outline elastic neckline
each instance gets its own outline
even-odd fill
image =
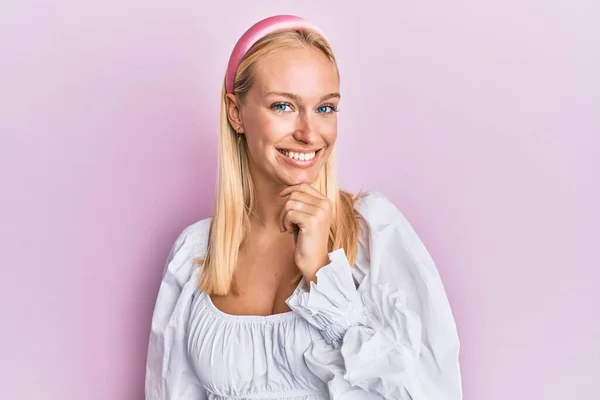
[[[274,323],[302,318],[297,313],[291,310],[283,313],[273,314],[264,316],[260,315],[235,315],[226,313],[217,308],[212,301],[209,295],[204,292],[200,293],[204,297],[208,307],[215,316],[222,319],[234,322],[241,323],[245,322],[264,323],[262,324]]]

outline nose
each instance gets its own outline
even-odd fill
[[[296,128],[293,136],[297,140],[304,143],[309,144],[313,144],[317,142],[318,138],[318,132],[312,115],[308,112],[300,112],[296,122]]]

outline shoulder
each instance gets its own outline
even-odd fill
[[[205,218],[189,225],[184,228],[178,236],[173,246],[174,253],[184,247],[189,248],[193,253],[197,253],[200,257],[205,252],[207,247],[211,221],[211,218]]]
[[[391,200],[379,191],[372,190],[363,193],[360,195],[355,204],[355,208],[358,212],[365,220],[369,226],[374,226],[396,224],[406,224],[408,222],[402,213]]]
[[[373,191],[365,193],[356,204],[356,209],[365,221],[364,232],[361,232],[365,246],[368,250],[371,262],[395,265],[403,267],[394,269],[396,273],[412,271],[402,279],[406,279],[412,273],[422,276],[427,275],[438,280],[438,274],[436,266],[430,254],[422,240],[405,215],[387,198],[380,192]],[[375,274],[381,278],[392,271],[389,269],[381,269],[383,275]]]
[[[357,200],[355,207],[364,222],[361,223],[362,230],[361,235],[368,237],[368,243],[373,247],[372,250],[376,247],[381,250],[385,249],[397,254],[403,252],[411,255],[411,257],[428,258],[429,254],[422,241],[409,220],[396,206],[393,202],[381,193],[377,191],[368,191]]]
[[[194,260],[203,257],[206,253],[210,229],[211,218],[206,218],[188,225],[180,232],[172,246],[168,256],[163,275],[175,274],[176,275],[182,275],[181,278],[190,274],[194,264]]]

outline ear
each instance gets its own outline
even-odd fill
[[[227,94],[225,99],[227,110],[227,115],[229,122],[236,132],[240,133],[244,133],[244,129],[242,116],[241,109],[241,105],[237,97],[233,94]]]

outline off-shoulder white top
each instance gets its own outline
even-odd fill
[[[292,311],[268,316],[236,316],[223,313],[213,305],[209,296],[197,289],[199,268],[192,260],[206,252],[210,219],[205,219],[188,226],[177,239],[168,258],[154,310],[148,352],[145,387],[146,400],[320,399],[367,399],[456,400],[462,398],[461,379],[458,359],[459,341],[454,320],[441,280],[433,260],[406,218],[380,192],[370,191],[357,201],[356,208],[361,216],[358,254],[355,266],[350,266],[342,248],[329,253],[330,263],[317,272],[317,283],[307,285],[303,279],[286,302]]]

